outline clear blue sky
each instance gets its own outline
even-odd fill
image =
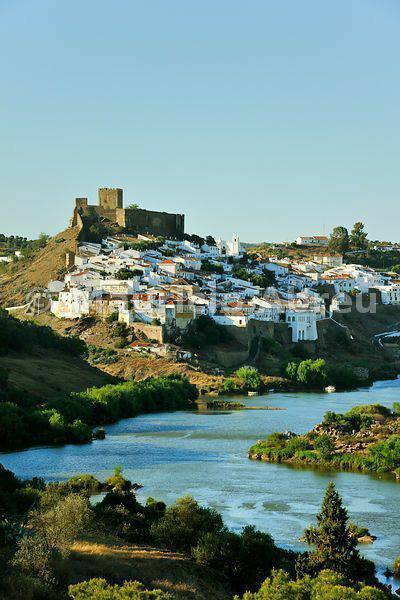
[[[87,196],[94,203],[98,187],[123,187],[126,203],[138,202],[141,207],[186,213],[187,231],[226,237],[237,231],[243,241],[294,239],[298,234],[322,233],[339,224],[349,226],[356,220],[363,219],[372,238],[400,240],[400,0],[249,0],[164,0],[140,2],[129,0],[0,0],[0,169],[1,175],[0,232],[33,236],[42,231],[52,234],[66,227],[75,196]]]

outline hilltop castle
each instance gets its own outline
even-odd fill
[[[112,225],[121,227],[127,232],[134,234],[149,234],[174,238],[181,238],[184,233],[184,215],[147,210],[135,207],[123,208],[123,190],[119,188],[98,188],[98,205],[88,205],[88,198],[76,198],[73,215],[70,222],[70,226],[78,226],[82,230],[97,222],[108,222]]]

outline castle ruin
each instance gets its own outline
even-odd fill
[[[117,227],[122,228],[124,232],[132,234],[148,234],[173,238],[182,238],[184,231],[184,215],[155,211],[151,211],[139,208],[123,208],[123,190],[119,188],[98,188],[98,205],[90,205],[87,198],[81,197],[75,199],[75,205],[73,215],[70,222],[70,226],[79,226],[82,232],[96,222],[108,223]]]

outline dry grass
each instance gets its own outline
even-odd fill
[[[0,366],[8,370],[10,377],[10,382],[18,389],[25,390],[41,399],[50,399],[64,396],[73,391],[80,391],[92,386],[100,386],[109,383],[110,379],[108,375],[100,370],[93,367],[83,360],[77,359],[56,351],[35,350],[35,354],[12,354],[0,357]]]
[[[228,600],[231,596],[226,587],[226,583],[218,573],[198,565],[184,555],[144,546],[128,545],[111,538],[103,538],[94,540],[89,539],[76,542],[72,547],[72,553],[69,559],[63,564],[63,573],[68,583],[75,583],[95,577],[103,577],[112,583],[121,583],[127,580],[137,580],[143,583],[146,588],[159,589],[170,592],[178,600]]]
[[[28,262],[15,263],[12,267],[12,272],[3,274],[0,278],[0,303],[6,306],[10,306],[19,304],[23,302],[27,291],[34,287],[46,287],[49,281],[58,278],[58,272],[65,267],[65,254],[67,250],[75,251],[77,238],[79,232],[77,227],[69,228],[53,237],[45,247],[37,253],[33,260]]]

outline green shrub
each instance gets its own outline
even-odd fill
[[[225,529],[218,533],[208,533],[203,536],[193,550],[193,555],[197,563],[210,567],[226,576],[232,589],[237,592],[242,592],[246,590],[257,589],[272,567],[280,563],[282,556],[269,534],[258,531],[253,526],[247,526],[238,534]]]
[[[68,586],[69,597],[75,600],[172,600],[173,597],[168,593],[157,590],[150,591],[145,589],[141,583],[134,581],[127,581],[120,585],[107,583],[105,579],[96,578],[84,582]]]
[[[116,311],[112,313],[106,318],[107,323],[111,324],[115,322],[118,322],[119,315],[118,311]]]
[[[258,391],[261,386],[261,378],[259,373],[257,369],[253,367],[249,366],[243,366],[236,371],[235,374],[238,379],[240,383],[242,388],[248,391]]]
[[[291,362],[287,364],[284,375],[289,379],[293,381],[297,381],[297,375],[299,363],[295,362]]]
[[[233,393],[238,391],[238,386],[235,380],[231,378],[226,378],[223,384],[223,388],[224,392],[229,393]]]
[[[300,384],[310,388],[321,389],[327,384],[328,378],[328,369],[325,360],[321,359],[314,360],[308,359],[300,363],[297,370],[297,379]]]
[[[88,474],[79,474],[72,477],[67,481],[67,485],[71,492],[76,493],[83,493],[86,495],[90,495],[95,494],[101,491],[101,482],[92,475]]]
[[[316,449],[323,460],[329,460],[334,452],[335,448],[335,445],[330,435],[322,434],[317,437],[314,442],[314,448]]]
[[[177,500],[176,503],[167,508],[164,516],[156,523],[151,527],[151,534],[155,540],[170,549],[181,550],[189,552],[199,541],[206,533],[218,533],[222,531],[223,525],[221,515],[212,509],[201,507],[191,496],[186,496]]]

